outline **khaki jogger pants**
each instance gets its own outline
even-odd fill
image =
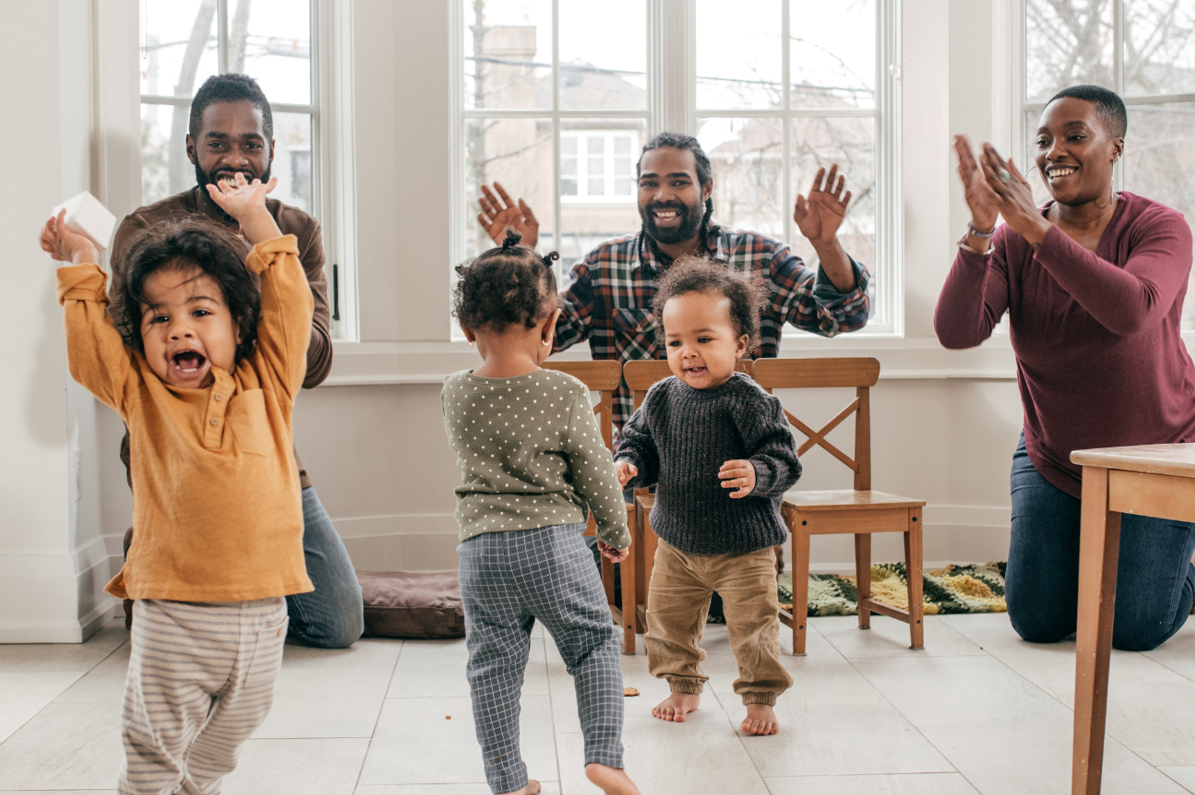
[[[667,679],[672,692],[700,694],[708,677],[700,673],[699,664],[707,655],[698,645],[701,640],[713,590],[721,594],[731,646],[741,674],[732,687],[745,704],[774,704],[778,695],[792,686],[792,678],[780,663],[779,612],[774,548],[770,547],[743,554],[697,555],[684,553],[660,539],[648,592],[646,644],[650,674]]]

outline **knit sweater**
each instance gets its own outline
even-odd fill
[[[683,552],[706,555],[749,552],[782,543],[788,535],[779,511],[783,495],[799,478],[801,470],[793,437],[779,400],[763,391],[747,375],[736,373],[726,384],[700,391],[671,376],[651,387],[642,405],[623,428],[615,459],[633,464],[639,472],[629,485],[636,487],[658,484],[651,520],[654,531],[665,541]],[[718,473],[725,461],[747,459],[756,471],[756,486],[746,497],[731,499],[732,489],[723,488]]]
[[[448,440],[457,454],[464,481],[455,491],[458,499],[456,515],[462,541],[482,533],[521,530],[586,522],[588,510],[594,514],[598,538],[618,550],[631,546],[625,507],[609,450],[605,447],[591,406],[588,388],[573,376],[550,370],[540,370],[529,374],[510,378],[486,378],[465,370],[448,376],[440,398]]]

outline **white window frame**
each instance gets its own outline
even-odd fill
[[[563,168],[564,158],[569,157],[561,150],[561,183],[566,179],[575,179],[577,183],[577,194],[565,195],[560,187],[562,204],[635,204],[637,195],[637,188],[633,165],[638,159],[640,145],[636,147],[636,135],[624,129],[567,129],[561,131],[561,141],[571,138],[577,140],[577,152],[574,156],[578,162],[575,175],[566,175]],[[586,150],[585,154],[581,152],[582,142],[597,137],[603,138],[603,170],[604,194],[592,195],[588,193],[588,182],[592,178],[588,171],[588,160],[593,156]],[[622,195],[615,194],[615,180],[621,177],[614,171],[615,153],[613,147],[615,138],[630,138],[631,144],[630,160],[633,166],[622,177],[631,180],[631,188],[629,193]]]
[[[466,22],[460,0],[448,0],[450,7],[451,170],[450,267],[465,260],[464,228],[466,204],[476,197],[465,197],[464,126],[469,118],[527,118],[550,119],[553,126],[553,155],[554,217],[559,227],[563,202],[560,195],[561,121],[567,119],[644,119],[649,139],[665,129],[697,135],[696,80],[696,0],[647,0],[647,108],[643,110],[597,110],[563,111],[559,110],[559,0],[553,0],[553,26],[551,62],[553,70],[553,107],[531,110],[464,109],[464,43]],[[780,110],[755,111],[702,109],[701,116],[784,117],[784,151],[789,151],[789,119],[804,116],[863,116],[876,118],[876,263],[865,263],[872,273],[871,292],[873,316],[882,316],[883,322],[872,321],[852,337],[904,337],[904,299],[901,104],[901,0],[876,0],[876,105],[874,110],[789,108],[789,91],[783,91],[784,105]],[[789,0],[779,0],[782,7],[782,52],[784,80],[789,78]],[[791,157],[783,158],[784,205],[791,209],[794,199],[790,179]],[[821,338],[786,325],[783,334],[797,344]],[[785,242],[791,241],[796,231],[789,209],[785,214]],[[452,340],[463,340],[456,323],[452,323]]]
[[[309,0],[311,17],[311,99],[305,104],[270,102],[272,112],[302,114],[311,117],[312,155],[312,215],[320,220],[323,236],[332,338],[337,341],[355,341],[359,337],[355,227],[355,162],[353,142],[352,0]],[[229,0],[216,0],[217,12],[216,19],[218,74],[229,72]],[[140,112],[144,105],[191,107],[192,97],[139,94],[137,129],[140,129]]]

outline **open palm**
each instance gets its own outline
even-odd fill
[[[500,183],[494,181],[494,188],[498,196],[485,185],[481,186],[482,196],[478,198],[481,211],[476,218],[496,244],[502,245],[505,237],[505,231],[509,226],[521,235],[521,244],[534,249],[538,241],[538,232],[539,224],[530,207],[521,198],[514,202]]]
[[[803,236],[813,242],[827,242],[835,238],[845,216],[851,197],[850,190],[844,191],[845,178],[837,174],[837,164],[832,164],[827,176],[826,168],[819,169],[814,179],[807,198],[803,195],[798,195],[794,211],[793,218]]]

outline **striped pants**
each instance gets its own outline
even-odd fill
[[[529,530],[485,533],[466,540],[459,547],[461,592],[465,616],[469,658],[467,668],[477,738],[481,746],[487,781],[493,793],[509,793],[525,786],[529,776],[519,750],[520,694],[530,650],[530,634],[536,619],[552,634],[569,674],[573,676],[585,749],[585,764],[596,763],[617,768],[623,768],[622,732],[624,697],[618,638],[593,556],[581,537],[585,525],[575,524]]]
[[[152,600],[136,600],[131,640],[131,654],[122,715],[122,737],[127,759],[118,784],[118,795],[218,795],[223,776],[235,769],[240,746],[265,719],[272,703],[287,627],[287,606],[283,596],[254,601],[215,603],[192,603]]]

